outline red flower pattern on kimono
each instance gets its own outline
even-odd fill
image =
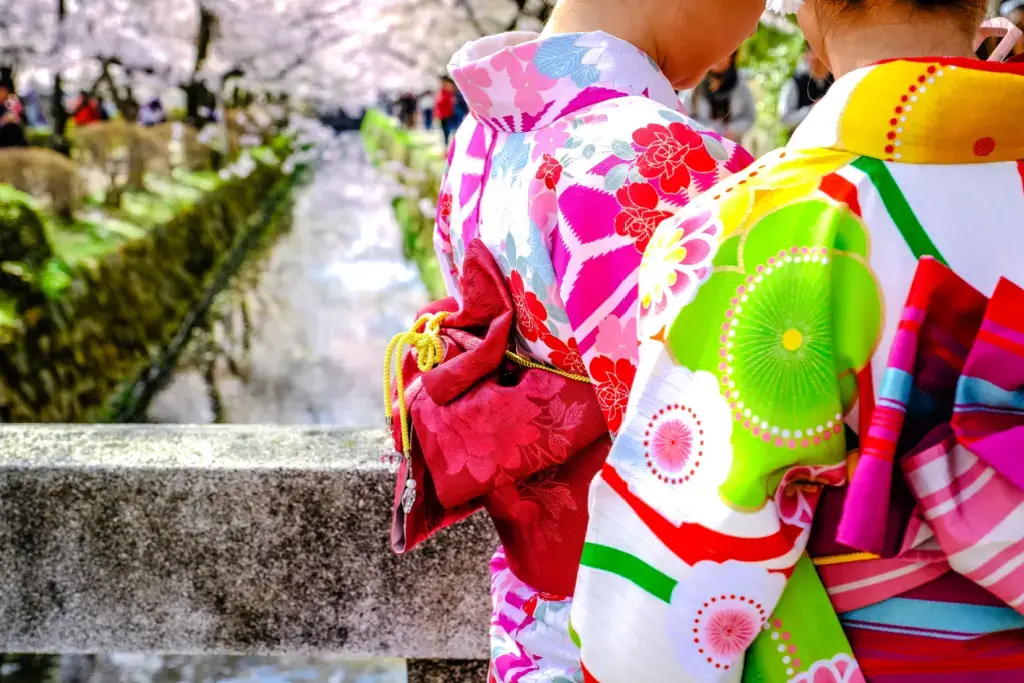
[[[551,350],[550,357],[552,363],[559,368],[568,372],[583,376],[587,376],[587,369],[575,338],[570,338],[567,343],[551,334],[544,334],[541,339],[546,346]]]
[[[526,290],[522,275],[517,271],[513,270],[509,278],[509,286],[515,308],[515,312],[519,330],[528,341],[535,342],[543,336],[550,333],[545,323],[548,317],[545,307],[534,292]]]
[[[633,133],[633,141],[644,149],[637,161],[637,168],[641,176],[652,180],[659,179],[661,188],[666,194],[676,194],[690,186],[692,171],[707,173],[715,171],[719,165],[705,148],[703,140],[699,134],[689,127],[681,123],[672,123],[667,126],[657,124],[652,124]]]
[[[636,367],[629,359],[621,358],[617,361],[605,356],[598,356],[591,361],[590,368],[590,374],[595,384],[595,390],[602,410],[608,423],[610,431],[617,432],[621,425],[627,406],[630,390],[635,377]]]
[[[544,154],[536,175],[536,179],[544,181],[546,187],[550,190],[554,190],[562,176],[563,168],[560,162],[549,154]]]
[[[439,216],[447,221],[451,217],[453,201],[452,193],[446,192],[440,196],[439,211]]]
[[[503,470],[515,470],[522,465],[523,450],[536,442],[543,435],[535,421],[542,411],[533,401],[517,401],[513,404],[505,401],[494,385],[480,384],[471,401],[454,402],[450,410],[424,413],[424,426],[434,435],[446,456],[448,475],[456,475],[466,471],[477,483],[501,479]],[[515,423],[518,429],[508,430],[503,427],[504,423]]]
[[[615,230],[619,235],[632,237],[638,250],[644,252],[657,226],[664,220],[672,216],[671,212],[657,209],[659,201],[658,194],[654,187],[646,183],[630,183],[617,190],[616,197],[623,209],[615,219]]]

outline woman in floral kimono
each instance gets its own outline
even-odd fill
[[[953,424],[956,440],[987,434],[956,426],[971,412],[1014,426],[1024,408],[1020,367],[1024,367],[1024,291],[1024,239],[1024,67],[974,59],[975,33],[986,11],[983,0],[808,0],[790,4],[816,53],[823,55],[837,80],[785,147],[725,180],[655,230],[640,266],[639,362],[628,408],[609,458],[591,489],[589,527],[570,620],[587,681],[604,683],[668,683],[754,681],[805,683],[1007,681],[1024,678],[1024,500],[1020,442],[953,456],[944,451],[899,461],[915,442],[902,421],[930,414]],[[833,504],[821,492],[846,482],[848,470],[856,473],[846,499]],[[711,248],[695,259],[690,235],[709,235]],[[920,391],[928,383],[947,386],[948,396]],[[859,464],[848,458],[859,437],[864,445]],[[814,527],[830,511],[840,518]]]
[[[745,151],[714,133],[697,129],[679,113],[676,90],[694,86],[712,64],[729,55],[757,25],[765,0],[647,0],[626,3],[619,0],[561,0],[543,35],[519,32],[472,41],[454,56],[448,68],[473,113],[454,137],[438,210],[435,244],[451,294],[462,301],[458,283],[469,244],[479,237],[496,259],[514,299],[519,351],[535,360],[590,379],[611,433],[620,429],[637,362],[637,275],[641,257],[657,224],[685,206],[695,196],[752,161]],[[540,502],[539,520],[545,539],[573,559],[565,568],[535,545],[528,561],[499,551],[493,561],[492,679],[501,683],[580,680],[579,653],[568,632],[569,604],[585,530],[586,484],[576,487],[551,486]],[[695,266],[708,255],[716,233],[700,230],[686,235],[688,252],[679,257]],[[676,284],[685,289],[688,275]]]

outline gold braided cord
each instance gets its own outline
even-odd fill
[[[407,461],[410,457],[411,439],[407,409],[404,392],[405,388],[402,370],[402,361],[408,348],[415,349],[418,370],[428,372],[443,361],[444,349],[440,336],[441,325],[448,316],[448,311],[434,314],[426,314],[420,317],[409,331],[396,335],[386,348],[383,372],[383,392],[385,413],[389,428],[393,420],[393,409],[391,401],[391,382],[394,377],[397,390],[402,441],[402,455]],[[576,382],[590,383],[590,378],[584,375],[575,374],[530,360],[506,349],[505,354],[507,358],[524,367],[546,371]]]
[[[815,566],[827,566],[857,562],[876,560],[881,559],[881,557],[872,553],[862,552],[853,553],[812,558],[812,561]]]
[[[507,358],[520,365],[527,368],[534,369],[543,370],[570,380],[582,383],[591,383],[589,376],[571,373],[560,369],[532,361],[511,351],[506,350],[505,354]]]

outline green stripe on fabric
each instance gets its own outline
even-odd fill
[[[674,579],[636,557],[622,551],[610,547],[589,543],[584,546],[581,564],[589,568],[612,573],[632,582],[655,597],[667,603],[671,602],[671,595],[678,582]]]
[[[914,213],[909,203],[883,161],[869,157],[858,157],[851,165],[866,174],[877,190],[891,218],[901,233],[910,249],[918,259],[928,255],[945,265],[949,265],[932,241]]]

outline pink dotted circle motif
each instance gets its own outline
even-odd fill
[[[706,658],[706,662],[717,669],[728,670],[743,654],[752,643],[767,620],[767,616],[763,605],[755,599],[744,595],[730,594],[724,594],[709,598],[697,612],[693,624],[694,644],[698,646],[698,653]]]
[[[648,468],[659,481],[672,485],[683,484],[695,475],[703,456],[704,440],[704,432],[701,422],[693,410],[681,404],[673,404],[660,409],[648,423],[645,434],[645,460]]]

